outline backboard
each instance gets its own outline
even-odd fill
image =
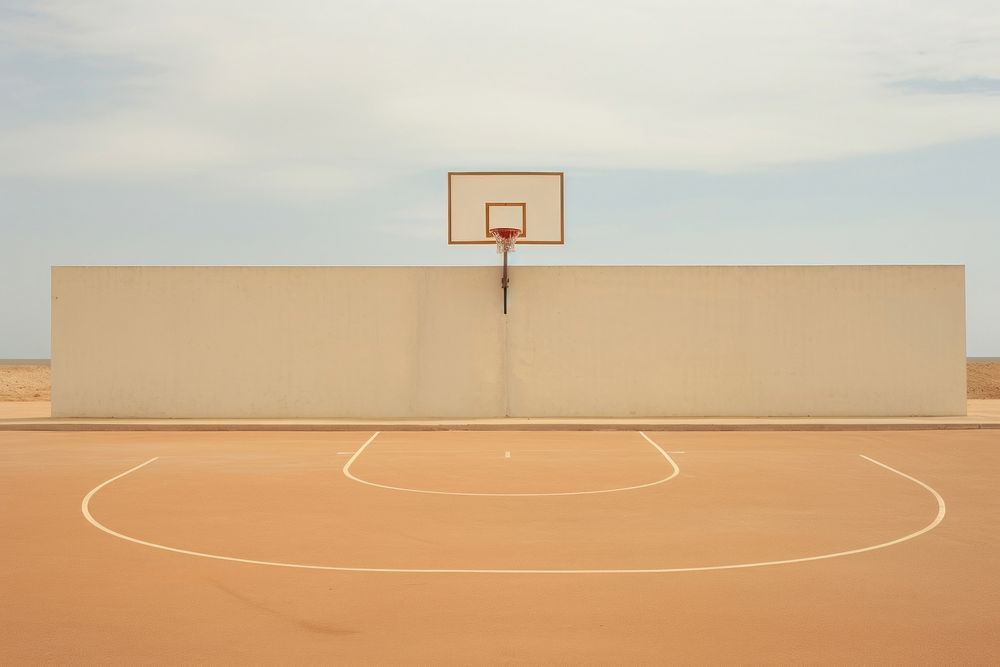
[[[517,244],[564,244],[563,172],[449,172],[448,177],[448,244],[495,244],[490,228],[518,228],[522,231]]]

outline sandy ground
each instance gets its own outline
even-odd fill
[[[0,401],[46,401],[50,399],[51,393],[50,366],[44,365],[0,364]]]
[[[1000,362],[969,362],[967,366],[967,397],[971,399],[1000,399]]]
[[[0,365],[0,401],[45,401],[50,399],[50,367],[45,365]],[[1000,362],[968,362],[967,367],[967,397],[977,399],[1000,399]]]
[[[5,537],[0,556],[0,664],[989,664],[1000,654],[1000,589],[994,572],[1000,559],[999,447],[994,431],[899,433],[650,433],[676,463],[678,471],[637,433],[384,433],[358,454],[371,433],[0,433],[0,531]],[[677,572],[529,573],[467,572],[468,568],[625,569],[699,567],[788,559],[861,549],[914,534],[930,525],[928,531],[884,548],[825,559],[738,569]],[[292,564],[390,569],[382,572],[302,569],[205,557],[209,554]],[[895,468],[941,493],[946,515],[928,488],[861,458],[862,454]],[[590,495],[514,496],[506,494],[575,493],[645,484],[643,488]],[[84,519],[81,501],[105,480],[86,506],[111,535]],[[452,572],[408,573],[398,568],[457,569]],[[165,551],[154,543],[192,552]]]

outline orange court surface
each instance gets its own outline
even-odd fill
[[[0,663],[428,663],[910,663],[995,664],[1000,658],[1000,430],[855,432],[230,432],[0,432],[0,496],[4,500]]]

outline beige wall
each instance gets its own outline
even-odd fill
[[[501,308],[495,272],[478,269],[411,268],[59,267],[53,269],[53,416],[245,417],[338,416],[349,417],[429,415],[448,417],[502,413],[504,401],[502,330],[497,313]]]
[[[512,267],[509,316],[502,316],[498,268],[288,267],[59,267],[53,268],[53,415],[58,416],[176,417],[434,417],[573,416],[953,415],[965,413],[964,269],[960,266],[872,266],[868,267]]]
[[[964,268],[956,266],[786,267],[541,267],[517,270],[510,307],[511,414],[526,416],[556,415],[675,416],[868,416],[965,414],[965,357]]]

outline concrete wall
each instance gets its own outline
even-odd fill
[[[953,415],[966,411],[964,268],[959,266],[788,267],[538,267],[516,273],[509,342],[511,374],[510,414],[523,415],[827,416]]]
[[[956,415],[965,413],[964,267],[958,266],[850,266],[842,267],[512,267],[509,316],[503,317],[497,267],[287,267],[57,267],[53,269],[53,415],[132,417],[330,417],[361,418],[541,416],[859,416]]]
[[[504,402],[502,327],[497,313],[501,308],[495,272],[477,269],[367,268],[54,267],[52,364],[54,416],[242,417],[391,416],[432,415],[444,417],[502,414]]]

